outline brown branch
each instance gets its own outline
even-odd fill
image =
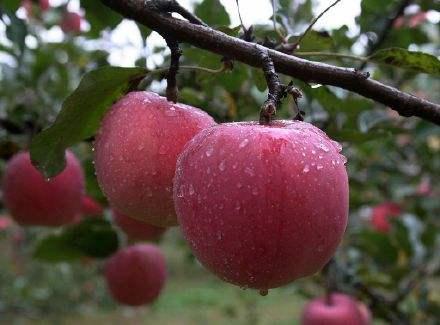
[[[179,70],[179,63],[182,52],[177,41],[170,37],[166,37],[165,39],[169,48],[171,52],[171,60],[167,75],[167,83],[166,94],[167,100],[171,101],[175,103],[177,102],[178,97],[177,74]]]
[[[326,64],[315,62],[284,54],[275,50],[267,49],[268,53],[274,63],[276,71],[304,81],[334,86],[354,92],[390,107],[404,116],[417,116],[440,125],[440,105],[430,102],[368,78],[352,69],[338,67]],[[237,38],[232,37],[208,27],[194,24],[162,14],[150,6],[146,6],[144,0],[100,0],[106,5],[126,17],[134,20],[164,35],[171,35],[179,42],[185,42],[197,47],[222,55],[226,55],[234,59],[255,67],[263,67],[259,53],[255,48],[255,45]]]

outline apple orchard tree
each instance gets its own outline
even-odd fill
[[[440,90],[439,31],[440,0],[361,1],[361,14],[356,18],[357,30],[349,32],[348,27],[316,29],[314,24],[336,6],[344,7],[344,0],[329,1],[322,13],[313,9],[316,1],[272,1],[272,20],[254,25],[243,23],[252,12],[240,12],[240,0],[234,0],[241,24],[234,26],[220,0],[201,0],[190,11],[175,0],[120,0],[80,1],[80,10],[66,0],[54,7],[49,1],[3,0],[0,4],[0,150],[2,179],[2,230],[12,239],[15,252],[6,273],[0,300],[6,311],[15,309],[14,301],[25,299],[7,283],[18,273],[28,278],[30,288],[45,272],[26,272],[21,256],[31,256],[40,264],[31,264],[34,270],[55,268],[56,262],[71,262],[74,273],[86,275],[76,264],[99,263],[111,299],[121,304],[136,306],[154,303],[173,274],[167,274],[166,257],[157,244],[168,228],[179,227],[185,240],[185,249],[221,281],[256,290],[263,296],[291,283],[308,301],[300,317],[301,324],[370,324],[373,319],[395,324],[433,323],[440,318],[439,273],[440,153]],[[109,65],[108,58],[118,50],[109,34],[125,19],[134,22],[144,43],[134,68]],[[151,32],[159,33],[168,46],[148,49]],[[163,65],[145,68],[153,52],[164,57]],[[36,300],[26,297],[29,305],[21,308],[35,312]],[[63,309],[55,294],[49,308]],[[155,81],[167,80],[160,88]],[[157,88],[164,98],[151,91]]]

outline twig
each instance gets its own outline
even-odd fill
[[[313,19],[311,23],[304,32],[294,44],[293,47],[294,51],[298,47],[303,39],[312,28],[319,19],[327,12],[333,7],[341,1],[342,0],[336,0],[316,17]]]
[[[306,82],[313,82],[325,85],[331,85],[351,91],[381,103],[395,110],[405,117],[417,116],[440,125],[440,105],[417,97],[371,79],[361,79],[355,70],[311,61],[285,54],[274,50],[266,49],[273,62],[277,72],[288,75]],[[254,67],[262,67],[260,54],[255,48],[255,44],[250,43],[204,26],[200,26],[162,14],[145,5],[144,0],[100,0],[104,4],[128,18],[136,21],[158,32],[172,35],[178,42],[185,42],[220,55],[225,55]]]
[[[277,27],[276,16],[277,7],[275,1],[276,0],[272,0],[272,9],[273,13],[272,18],[273,26],[274,30],[278,35],[282,41],[283,43],[285,38],[284,36],[281,32]]]
[[[283,96],[283,88],[280,82],[277,74],[272,60],[268,54],[267,49],[256,44],[256,47],[260,54],[262,65],[262,67],[268,87],[268,95],[267,99],[263,104],[260,111],[260,118],[259,120],[260,124],[269,124],[274,116]]]
[[[182,52],[177,41],[170,37],[165,37],[167,44],[170,49],[171,53],[171,60],[169,70],[168,68],[167,81],[166,96],[168,100],[177,103],[178,93],[177,81],[176,77],[179,70],[179,63]]]
[[[241,26],[242,29],[244,34],[246,34],[247,30],[243,23],[243,22],[240,10],[239,4],[239,0],[236,0],[236,4],[239,18]]]
[[[400,4],[396,8],[393,14],[388,18],[383,27],[377,38],[376,42],[372,43],[368,49],[365,56],[367,57],[374,53],[378,49],[379,49],[388,36],[393,27],[394,23],[404,12],[407,6],[411,4],[413,0],[402,0]],[[361,70],[365,68],[367,61],[364,61],[359,68]]]

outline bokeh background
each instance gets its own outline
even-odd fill
[[[382,297],[393,297],[402,293],[395,308],[413,323],[435,324],[440,318],[439,248],[440,192],[440,132],[438,127],[416,118],[402,118],[388,108],[337,88],[309,84],[293,79],[304,95],[299,104],[306,113],[306,120],[318,126],[344,145],[350,179],[350,224],[336,258],[341,273],[337,280],[338,289],[353,295],[370,306],[377,323],[385,323],[392,306],[379,306],[369,294],[359,289],[359,282]],[[194,258],[177,228],[170,229],[159,243],[166,255],[169,274],[169,280],[159,300],[151,306],[136,308],[118,306],[108,294],[102,275],[104,260],[85,256],[65,261],[60,255],[57,262],[35,257],[35,250],[47,237],[63,233],[64,229],[23,228],[12,222],[0,199],[0,324],[90,324],[94,323],[121,324],[298,324],[302,306],[310,299],[323,294],[325,280],[322,275],[300,280],[288,286],[272,290],[266,298],[251,290],[244,290],[222,282],[206,271]],[[51,0],[49,8],[43,10],[38,1],[1,0],[0,6],[0,175],[12,154],[29,147],[32,137],[53,122],[64,100],[75,88],[85,73],[106,65],[147,67],[152,70],[169,66],[169,51],[158,34],[128,21],[101,5],[99,1]],[[357,56],[353,58],[334,56],[306,56],[311,59],[349,67],[359,67],[362,63],[359,58],[368,54],[401,1],[343,0],[317,23],[301,47],[302,52],[329,52]],[[204,109],[219,122],[257,119],[259,108],[267,93],[262,72],[236,62],[231,72],[209,73],[188,69],[179,74],[180,101]],[[257,41],[275,44],[283,37],[289,41],[294,40],[331,1],[323,0],[274,0],[277,32],[273,28],[272,1],[239,0],[244,26],[253,25]],[[393,24],[379,49],[395,47],[413,51],[422,51],[438,57],[440,53],[440,2],[435,0],[414,0]],[[392,66],[376,62],[368,62],[365,69],[376,79],[435,102],[440,103],[439,73],[422,73],[407,66]],[[239,34],[238,11],[234,0],[204,0],[200,1],[179,1],[209,24],[232,35]],[[105,206],[106,202],[96,182],[92,162],[92,139],[75,145],[73,149],[81,161],[86,172],[88,194]],[[387,233],[377,231],[371,222],[373,208],[385,202],[394,202],[400,206],[399,217],[392,220],[392,229]],[[182,65],[221,69],[221,57],[183,44]],[[152,74],[145,82],[145,88],[163,93],[165,85],[162,74]],[[78,13],[82,16],[80,30],[62,27],[67,11]],[[279,118],[291,118],[293,102],[288,98],[278,113]],[[114,226],[122,246],[127,244],[124,234]],[[102,216],[112,224],[109,209]],[[57,255],[56,248],[52,247],[49,253]],[[292,78],[281,77],[287,84]]]

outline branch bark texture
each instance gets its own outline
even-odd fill
[[[440,105],[417,97],[368,78],[357,70],[339,67],[307,60],[267,48],[267,53],[273,61],[276,71],[304,81],[327,85],[331,85],[351,91],[381,103],[397,111],[400,115],[408,117],[416,116],[440,125]],[[179,42],[185,42],[202,49],[218,54],[227,56],[254,67],[262,67],[262,63],[260,53],[252,43],[230,36],[206,26],[195,24],[163,14],[155,10],[155,6],[149,5],[150,1],[138,0],[101,0],[102,3],[127,18],[132,19],[164,35],[169,35]]]

